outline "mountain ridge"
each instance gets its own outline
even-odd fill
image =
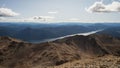
[[[48,42],[34,44],[32,43],[22,42],[24,41],[13,40],[12,38],[8,37],[0,37],[0,65],[5,67],[8,68],[30,68],[38,66],[54,66],[63,64],[67,62],[72,62],[72,61],[84,59],[89,58],[93,58],[102,57],[106,55],[109,55],[120,56],[120,40],[114,37],[107,35],[96,34],[92,34],[92,35],[85,36],[81,35],[77,35],[69,37],[65,37],[65,38],[52,41]]]

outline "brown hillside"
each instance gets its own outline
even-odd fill
[[[100,35],[92,34],[94,35],[85,36],[79,35],[68,37],[61,39],[56,40],[54,41],[48,42],[37,44],[28,43],[21,41],[8,37],[0,37],[0,66],[2,66],[6,68],[30,68],[44,66],[51,66],[60,65],[64,63],[74,61],[80,59],[93,58],[102,57],[102,56],[110,54],[110,55],[119,56],[120,54],[120,40],[116,38],[106,35]]]

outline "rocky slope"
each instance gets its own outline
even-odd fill
[[[105,55],[105,56],[92,59],[84,59],[71,62],[66,63],[62,65],[57,66],[45,67],[48,68],[120,68],[120,57],[116,56],[109,55]],[[42,67],[36,67],[39,68],[44,68]]]
[[[67,62],[70,62],[78,60],[89,59],[87,58],[92,59],[105,56],[106,55],[120,56],[120,40],[111,36],[105,35],[100,35],[95,34],[86,36],[78,35],[64,38],[63,39],[59,39],[54,41],[46,42],[38,44],[34,44],[25,42],[8,37],[0,37],[0,66],[7,68],[38,68],[42,66],[42,67],[47,66],[53,66],[60,65]]]

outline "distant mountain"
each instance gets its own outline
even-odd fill
[[[8,37],[0,37],[0,66],[2,66],[4,68],[38,68],[46,66],[54,66],[63,64],[67,62],[71,62],[77,60],[85,59],[90,58],[95,58],[102,57],[106,55],[120,56],[120,40],[111,36],[107,35],[104,35],[94,34],[92,35],[85,36],[79,35],[77,35],[56,40],[49,42],[40,43],[38,44],[26,43],[22,41],[18,40]]]
[[[119,37],[120,39],[120,27],[111,27],[106,29],[105,29],[102,31],[98,32],[98,34],[104,34],[111,35],[115,37]]]
[[[20,39],[25,41],[32,42],[38,41],[42,41],[46,39],[49,39],[63,36],[73,34],[87,32],[95,30],[98,30],[93,28],[81,24],[71,24],[73,23],[69,24],[65,23],[67,24],[47,24],[31,23],[0,23],[0,36],[8,36]]]
[[[93,31],[103,29],[105,30],[108,29],[107,31],[109,31],[108,27],[109,28],[118,27],[120,26],[119,22],[118,24],[110,23],[94,23],[96,24],[90,23],[73,23],[75,22],[71,23],[73,22],[69,23],[54,23],[50,24],[50,23],[45,24],[41,23],[29,22],[31,23],[27,22],[19,22],[15,23],[5,22],[7,23],[3,22],[3,24],[1,21],[0,26],[0,36],[8,36],[19,39],[29,42],[43,41],[43,40],[55,38],[64,36],[73,34],[82,33]]]
[[[26,41],[37,40],[41,40],[39,41],[43,40],[53,38],[59,37],[72,34],[80,33],[92,31],[92,29],[82,26],[78,26],[77,25],[73,26],[63,26],[55,27],[41,28],[40,29],[38,28],[39,29],[31,28],[29,27],[20,31],[16,34],[16,38],[22,39]]]

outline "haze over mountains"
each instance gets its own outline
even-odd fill
[[[119,32],[120,24],[108,23],[109,24],[101,23],[94,24],[92,23],[93,24],[88,23],[90,24],[86,23],[75,23],[77,24],[71,23],[61,23],[57,24],[55,23],[51,24],[47,24],[33,23],[0,23],[0,36],[8,36],[19,39],[29,42],[37,42],[35,41],[39,42],[44,40],[49,39],[60,37],[68,35],[76,34],[77,33],[84,33],[92,31],[104,29],[105,32],[107,32],[107,33],[112,35],[119,36]],[[114,32],[109,31],[112,29],[113,29],[115,28],[116,29],[112,31]],[[113,33],[116,31],[116,33],[114,34],[110,34]],[[104,33],[104,32],[100,32],[103,33]]]

